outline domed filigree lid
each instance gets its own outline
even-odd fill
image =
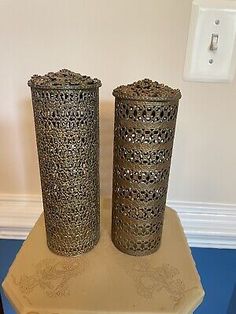
[[[150,101],[162,101],[177,100],[181,98],[181,93],[179,89],[172,89],[172,88],[168,86],[149,79],[144,79],[138,81],[131,84],[125,85],[120,86],[113,90],[113,95],[118,98],[125,99],[139,100]]]
[[[101,86],[102,85],[100,80],[96,78],[92,79],[91,77],[77,73],[71,71],[66,69],[63,69],[57,72],[50,72],[47,74],[42,76],[40,75],[33,75],[29,81],[28,80],[28,84],[31,88],[54,89],[88,89],[97,88]]]

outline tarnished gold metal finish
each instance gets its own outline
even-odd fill
[[[115,98],[114,152],[113,169],[113,191],[112,214],[112,240],[114,244],[120,251],[132,255],[147,255],[156,251],[160,245],[166,200],[171,159],[178,105],[181,95],[180,91],[147,79],[125,86],[121,86],[112,91]]]
[[[66,70],[61,71],[43,76],[34,75],[28,83],[31,88],[40,171],[48,248],[57,254],[67,256],[72,256],[89,251],[95,246],[99,239],[100,225],[99,186],[99,89],[101,81]]]

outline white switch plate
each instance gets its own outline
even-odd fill
[[[235,71],[236,63],[236,1],[230,0],[194,0],[192,4],[192,10],[190,26],[186,54],[186,58],[184,72],[184,80],[189,81],[214,82],[229,82],[233,80]],[[210,50],[210,47],[212,34],[218,34],[218,42],[216,50]]]

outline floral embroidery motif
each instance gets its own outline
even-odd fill
[[[156,267],[151,266],[147,261],[138,262],[134,264],[130,273],[133,278],[134,278],[137,289],[137,293],[141,296],[148,298],[152,298],[154,293],[165,289],[166,291],[172,299],[174,303],[178,303],[185,295],[185,286],[182,280],[178,278],[179,274],[179,270],[176,268],[168,264],[164,264],[160,266]]]
[[[69,286],[69,281],[73,278],[79,275],[84,269],[84,260],[77,258],[67,258],[63,259],[43,259],[36,265],[35,270],[35,274],[31,275],[26,274],[22,274],[19,280],[15,280],[15,283],[19,288],[22,294],[27,295],[33,292],[34,289],[39,288],[43,290],[48,297],[64,297],[70,295]]]

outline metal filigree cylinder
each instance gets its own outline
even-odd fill
[[[113,169],[112,227],[112,240],[114,244],[120,251],[132,255],[147,255],[156,251],[160,245],[166,200],[170,167],[178,106],[181,95],[180,91],[147,79],[125,86],[121,86],[112,91],[115,98],[114,150]]]
[[[47,241],[49,249],[58,255],[72,256],[87,252],[95,246],[99,239],[100,226],[99,175],[99,89],[101,81],[66,70],[61,71],[43,76],[34,75],[28,83],[31,89],[39,162],[45,221]]]

